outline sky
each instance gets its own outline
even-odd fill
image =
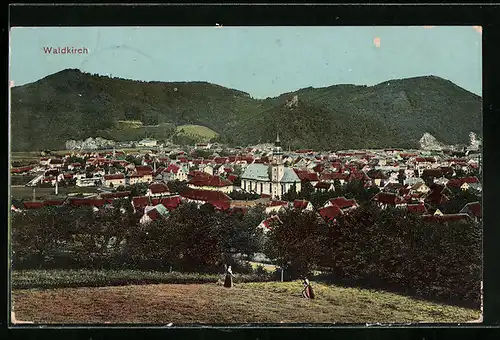
[[[322,87],[340,84],[373,85],[393,79],[432,75],[444,78],[478,95],[482,94],[482,29],[477,26],[395,26],[263,27],[237,27],[216,26],[210,27],[12,27],[10,34],[10,85],[17,86],[30,83],[67,68],[76,68],[82,71],[122,78],[149,81],[204,81],[247,92],[254,98],[265,98],[307,87]],[[59,54],[47,53],[47,48],[67,47],[87,48],[88,54]]]

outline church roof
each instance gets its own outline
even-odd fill
[[[249,164],[246,168],[244,172],[241,177],[242,179],[262,181],[271,181],[270,175],[271,171],[270,170],[270,166],[263,164],[257,164]],[[279,182],[293,183],[294,182],[300,182],[299,178],[292,169],[288,167],[284,167],[283,175]]]

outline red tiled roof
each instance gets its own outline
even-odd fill
[[[320,177],[321,182],[322,181],[331,180],[337,180],[335,179],[342,180],[340,179],[345,180],[347,179],[349,175],[348,174],[336,172],[337,173],[322,173]]]
[[[275,215],[268,217],[268,218],[261,222],[264,226],[265,228],[270,229],[270,225],[274,222],[278,222],[281,223],[281,221],[277,215]]]
[[[295,200],[293,203],[293,207],[296,209],[304,209],[308,207],[309,201],[305,200]]]
[[[270,207],[279,206],[288,205],[289,202],[285,201],[271,201],[266,204]]]
[[[295,172],[301,181],[319,181],[319,178],[318,173],[314,172],[310,172],[306,170],[294,169]]]
[[[434,215],[423,215],[423,218],[427,221],[445,222],[454,221],[466,220],[470,218],[470,216],[466,214],[462,213],[457,213],[459,214],[454,214]]]
[[[330,183],[324,182],[318,182],[315,186],[315,188],[322,189],[329,189],[331,185]]]
[[[230,215],[238,213],[242,213],[244,215],[247,213],[248,209],[247,207],[233,207],[233,208],[229,210],[231,211],[229,213]]]
[[[136,207],[142,208],[148,206],[149,204],[149,198],[146,196],[140,196],[136,197],[133,197],[132,200],[133,206]]]
[[[443,172],[442,169],[427,169],[423,170],[421,177],[438,177],[436,178],[443,176]]]
[[[343,214],[342,210],[335,204],[334,205],[323,208],[319,210],[320,215],[326,220],[329,221],[329,220],[333,220],[337,217]]]
[[[170,197],[162,198],[160,199],[160,203],[165,206],[168,210],[172,210],[178,207],[181,203],[181,197],[179,196],[172,196]]]
[[[24,207],[27,209],[38,209],[43,207],[44,206],[44,202],[23,202]]]
[[[100,194],[101,198],[105,199],[116,198],[122,198],[127,197],[131,195],[131,192],[129,191],[123,191],[119,192],[109,193],[104,193]]]
[[[170,191],[167,185],[163,183],[154,183],[149,186],[149,190],[150,190],[152,194],[169,193]]]
[[[432,163],[436,162],[436,159],[433,157],[416,157],[415,160],[417,162],[432,162]]]
[[[434,190],[430,192],[424,200],[425,202],[435,204],[444,204],[448,202],[449,202],[449,198],[439,190]]]
[[[238,177],[236,175],[230,174],[232,175],[228,175],[227,179],[231,182],[234,183],[234,181],[236,181]]]
[[[424,204],[422,203],[418,204],[409,204],[406,206],[407,210],[416,213],[421,213],[423,214],[427,213],[427,210]]]
[[[373,197],[374,201],[385,204],[391,205],[395,205],[403,202],[402,198],[397,195],[392,193],[380,192]]]
[[[180,167],[178,165],[174,164],[169,164],[166,170],[167,172],[171,172],[176,174],[179,171]]]
[[[104,199],[97,199],[79,198],[70,198],[69,201],[70,205],[77,206],[102,206],[107,203]]]
[[[233,185],[232,184],[229,180],[223,179],[218,176],[213,176],[207,175],[209,176],[196,176],[191,179],[188,183],[189,184],[201,187],[205,186],[216,187],[221,187]]]
[[[107,175],[104,175],[104,179],[107,180],[108,180],[125,179],[125,175],[123,174],[111,174]]]
[[[46,200],[42,203],[46,206],[60,206],[64,204],[64,200]]]
[[[211,204],[215,207],[220,210],[228,210],[230,207],[230,203],[231,202],[222,200],[223,201],[208,201],[209,204]]]
[[[466,204],[460,212],[461,213],[467,213],[475,217],[479,217],[480,218],[482,217],[482,213],[481,204],[478,202],[473,202]]]
[[[186,188],[181,195],[183,197],[194,200],[207,202],[210,201],[222,201],[226,200],[230,202],[231,198],[222,192],[213,190],[202,190],[198,189]]]
[[[12,168],[11,171],[13,173],[18,173],[25,172],[29,171],[33,169],[33,167],[27,166],[26,167]]]
[[[349,208],[355,206],[357,206],[357,203],[355,199],[347,199],[344,197],[337,197],[337,198],[329,200],[330,204],[335,205],[342,209]]]

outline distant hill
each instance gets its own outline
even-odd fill
[[[234,145],[244,145],[273,141],[278,129],[285,148],[339,149],[385,147],[417,147],[419,140],[426,131],[446,144],[468,143],[470,131],[482,137],[482,102],[480,97],[461,88],[447,80],[432,76],[393,80],[373,86],[337,85],[323,88],[307,88],[263,100],[254,99],[244,92],[204,82],[180,82],[172,83],[135,81],[88,74],[75,69],[66,69],[33,83],[12,88],[11,103],[11,142],[13,151],[39,150],[43,148],[62,149],[66,140],[93,137],[113,138],[118,140],[137,139],[145,137],[168,139],[178,135],[176,128],[182,125],[198,125],[212,130],[219,135],[213,138]]]

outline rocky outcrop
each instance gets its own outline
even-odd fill
[[[109,140],[100,137],[94,138],[90,137],[85,140],[78,141],[74,140],[70,140],[66,141],[66,150],[75,150],[79,149],[88,150],[95,150],[100,149],[111,148],[115,146],[115,141]]]
[[[420,148],[423,150],[442,150],[444,146],[443,144],[439,142],[436,138],[429,133],[426,132],[421,138],[419,142],[420,144]]]

